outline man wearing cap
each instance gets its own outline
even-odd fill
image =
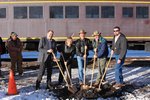
[[[96,81],[94,84],[94,86],[98,86],[103,75],[105,70],[107,57],[108,55],[108,48],[106,39],[105,39],[100,35],[102,34],[97,31],[95,31],[92,36],[94,36],[94,39],[92,43],[93,44],[94,54],[95,52],[94,57],[98,59],[97,60],[99,70]],[[105,78],[102,80],[103,81],[107,80],[105,79],[107,77],[103,77]]]
[[[11,68],[14,73],[15,76],[15,70],[17,64],[17,70],[20,76],[24,75],[23,74],[22,63],[22,53],[23,45],[19,38],[18,39],[18,35],[14,32],[11,32],[10,38],[8,39],[6,43],[7,43],[7,47],[9,55],[10,55],[11,61]]]
[[[89,54],[88,51],[91,47],[91,44],[89,39],[87,38],[85,38],[86,32],[82,29],[81,31],[80,29],[79,36],[80,38],[76,40],[76,53],[77,57],[78,69],[79,81],[80,85],[83,85],[83,73],[84,61],[84,57],[86,59]],[[86,50],[86,55],[85,53]]]
[[[116,85],[115,83],[114,87],[118,88],[116,87],[120,87],[124,86],[123,82],[122,67],[123,66],[126,55],[127,49],[127,40],[125,36],[125,35],[120,32],[120,27],[116,26],[115,28],[114,26],[113,32],[114,30],[114,35],[112,43],[111,54],[112,55],[114,54],[116,60],[115,69],[115,77]]]

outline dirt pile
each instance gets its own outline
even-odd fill
[[[68,88],[65,86],[55,85],[53,89],[54,90],[49,90],[52,91],[57,95],[54,96],[56,96],[60,99],[72,99],[72,98],[76,99],[80,99],[84,98],[89,99],[96,99],[100,97],[103,98],[113,97],[117,97],[122,96],[124,92],[130,92],[135,89],[132,88],[135,88],[131,85],[126,85],[123,87],[119,89],[115,89],[113,86],[113,84],[112,84],[106,83],[108,84],[103,84],[100,91],[98,91],[98,89],[94,87],[87,89],[81,89],[79,85],[77,83],[76,86],[78,90],[75,94],[72,94],[69,90],[68,92]]]

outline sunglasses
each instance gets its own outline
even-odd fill
[[[119,32],[119,30],[114,30],[114,32]]]

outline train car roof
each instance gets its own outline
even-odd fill
[[[98,2],[113,3],[128,3],[139,4],[143,4],[141,3],[146,4],[150,4],[150,0],[0,0],[0,4],[13,4],[18,3],[16,4],[23,3],[45,3],[54,2],[52,3],[59,2]]]
[[[140,4],[150,4],[150,0],[0,0],[0,4],[21,4],[36,3],[50,3],[65,2],[69,2],[67,3],[72,2],[82,2],[80,3],[84,2],[83,3],[89,2],[94,3],[96,3],[94,2],[99,3],[97,2],[102,3],[100,2],[105,3],[125,3]]]
[[[69,1],[67,2],[71,1],[70,2],[74,1],[78,1],[81,2],[79,1],[83,2],[86,1],[84,2],[88,1],[92,1],[90,2],[95,1],[103,1],[104,2],[111,1],[109,2],[113,1],[111,2],[115,1],[119,1],[117,2],[122,1],[122,2],[131,1],[135,1],[133,2],[140,1],[150,1],[150,0],[0,0],[0,2],[11,2],[15,1],[13,2],[20,1],[58,1],[56,2],[63,1]]]

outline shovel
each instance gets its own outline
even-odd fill
[[[86,57],[84,59],[84,82],[82,88],[83,89],[88,89],[88,85],[85,84],[86,79],[85,81],[86,71]],[[85,46],[84,56],[85,55],[87,54],[86,53],[87,47]]]
[[[92,72],[91,81],[90,88],[92,88],[93,75],[94,71],[95,64],[96,58],[94,57],[93,65],[92,68]],[[96,51],[95,54],[96,56]]]
[[[65,79],[65,75],[64,75],[62,70],[57,60],[55,61],[63,77],[67,85],[68,89],[71,93],[75,93],[74,90],[70,87],[68,82],[66,78]],[[56,59],[56,57],[54,53],[52,52],[53,57]]]
[[[104,73],[100,81],[99,87],[98,87],[97,91],[101,91],[101,88],[100,88],[105,75],[109,65],[112,57],[112,55],[110,55],[110,57],[105,69]]]
[[[69,73],[68,67],[67,67],[66,63],[63,64],[65,65],[66,71],[66,72],[68,76],[70,82],[70,86],[72,93],[76,93],[78,91],[76,87],[74,86],[73,86],[70,74]],[[65,60],[63,54],[61,53],[63,60],[65,63]],[[68,90],[69,90],[69,89],[68,88]]]

